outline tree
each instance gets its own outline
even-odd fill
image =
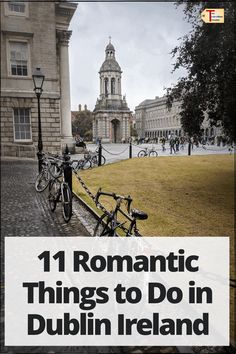
[[[192,25],[192,29],[189,34],[183,37],[181,44],[172,50],[172,56],[176,58],[173,71],[181,67],[185,68],[187,72],[186,77],[181,77],[175,86],[167,89],[167,107],[170,109],[174,100],[181,100],[181,123],[185,131],[191,136],[195,134],[200,134],[201,126],[205,116],[208,116],[210,125],[221,126],[226,136],[235,141],[235,134],[234,121],[236,117],[236,83],[235,18],[236,9],[235,2],[214,2],[210,1],[200,2],[186,2],[178,0],[176,6],[182,4],[184,8],[185,19]],[[220,24],[214,23],[204,23],[200,17],[201,12],[207,8],[224,8],[225,12],[225,22]]]
[[[92,126],[93,116],[91,111],[87,110],[82,110],[84,111],[78,111],[76,114],[75,118],[72,122],[72,131],[73,135],[79,134],[80,136],[86,140],[92,140]]]

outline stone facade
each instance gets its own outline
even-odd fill
[[[71,125],[69,79],[68,48],[68,43],[71,33],[68,28],[71,19],[78,5],[68,2],[64,3],[56,2],[36,2],[12,1],[10,2],[1,2],[1,102],[1,151],[2,155],[25,156],[34,156],[37,149],[38,129],[38,111],[37,100],[33,90],[32,73],[36,67],[40,67],[45,77],[40,103],[41,109],[42,135],[44,151],[60,151],[64,144],[72,140]]]
[[[167,138],[171,135],[183,136],[184,134],[181,124],[179,112],[181,111],[180,102],[176,100],[169,111],[166,105],[166,96],[160,97],[162,98],[157,97],[154,99],[148,99],[139,104],[135,109],[135,125],[138,135],[138,137],[142,139],[147,138],[154,139],[159,138],[163,136]],[[213,136],[220,134],[220,128],[213,127],[209,127],[208,119],[205,119],[202,126],[203,130],[203,136],[207,138]]]
[[[127,141],[130,135],[131,112],[127,105],[125,96],[122,97],[121,84],[121,76],[122,72],[120,67],[116,60],[114,47],[110,41],[105,50],[106,58],[99,71],[100,77],[100,95],[96,103],[94,111],[93,130],[93,137],[94,141],[100,139],[104,142],[112,142],[116,143],[118,142]]]

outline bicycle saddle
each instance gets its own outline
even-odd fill
[[[135,218],[140,220],[144,220],[148,218],[148,215],[144,212],[140,210],[136,209],[132,209],[131,212],[131,216]]]

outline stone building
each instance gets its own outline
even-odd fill
[[[100,95],[96,103],[94,111],[93,130],[93,138],[95,142],[99,138],[104,142],[111,142],[115,143],[123,141],[127,141],[130,136],[130,128],[131,112],[127,105],[125,96],[122,97],[121,82],[121,77],[122,71],[115,57],[115,49],[110,40],[105,50],[105,60],[102,65],[99,72],[100,78]]]
[[[172,134],[179,136],[184,135],[184,132],[181,125],[180,117],[179,113],[181,110],[180,101],[175,101],[172,106],[170,110],[166,107],[166,95],[160,98],[155,96],[155,99],[147,99],[138,105],[135,109],[135,124],[138,135],[138,137],[142,139],[145,138],[155,139],[163,136],[167,137]],[[213,136],[220,134],[220,129],[215,127],[209,127],[209,122],[205,119],[202,126],[203,130],[203,136],[207,138]]]
[[[70,92],[68,46],[71,33],[68,29],[71,19],[78,4],[67,2],[7,1],[9,2],[1,2],[1,122],[1,153],[6,155],[19,156],[34,156],[37,148],[38,130],[38,121],[37,100],[33,90],[32,73],[36,67],[40,67],[45,76],[43,91],[41,98],[41,112],[43,145],[45,151],[59,151],[67,143],[72,147]]]

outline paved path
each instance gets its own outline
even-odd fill
[[[76,211],[67,225],[63,219],[60,204],[53,214],[49,209],[47,199],[47,193],[37,193],[34,188],[34,183],[37,172],[37,163],[32,160],[24,160],[4,159],[1,162],[1,230],[3,236],[75,236],[79,235],[88,236],[88,232],[79,220]]]
[[[118,144],[107,143],[103,144],[103,148],[102,153],[106,159],[106,163],[111,163],[116,162],[120,160],[129,159],[129,144]],[[181,150],[175,154],[171,155],[169,145],[170,144],[166,143],[166,150],[164,153],[162,150],[161,144],[145,144],[147,143],[138,145],[134,144],[132,147],[132,154],[133,158],[137,158],[138,152],[146,147],[150,148],[155,147],[153,148],[157,150],[158,156],[188,156],[188,144],[185,144],[183,149],[179,149]],[[220,154],[230,154],[227,146],[224,147],[222,146],[219,147],[215,145],[206,145],[205,149],[201,146],[197,147],[195,145],[192,151],[191,150],[191,155],[199,155]],[[91,151],[95,151],[98,145],[92,144],[87,144],[87,149]],[[83,154],[78,155],[72,155],[72,158],[76,159],[78,158],[82,158]]]

